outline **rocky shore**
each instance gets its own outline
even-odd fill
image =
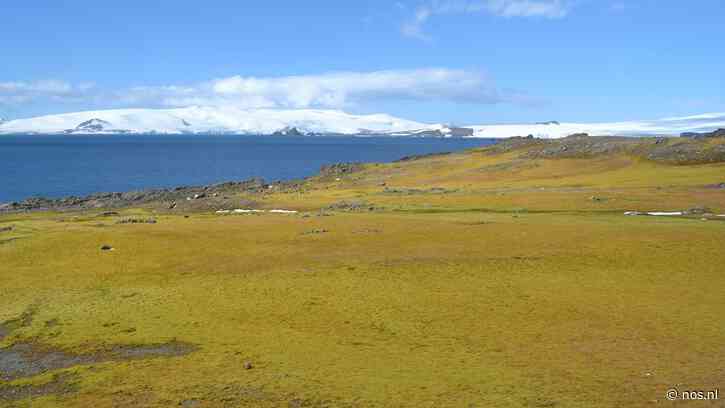
[[[207,211],[222,208],[243,206],[253,208],[255,201],[239,199],[239,195],[254,197],[273,192],[286,191],[291,192],[300,191],[306,179],[267,183],[262,178],[252,178],[244,181],[233,181],[201,186],[181,186],[172,188],[122,192],[95,193],[87,196],[70,196],[56,199],[41,197],[33,197],[18,202],[0,203],[0,213],[36,211],[71,211],[95,209],[106,209],[111,210],[132,207],[145,207],[160,211]],[[336,163],[322,167],[315,178],[324,181],[330,181],[358,171],[364,166],[360,163]]]
[[[274,185],[266,184],[263,179],[254,179],[236,182],[228,182],[203,186],[183,186],[167,189],[152,189],[139,191],[123,192],[97,193],[82,197],[72,196],[55,199],[39,197],[31,198],[18,202],[0,204],[0,212],[40,211],[45,210],[60,211],[98,209],[114,209],[135,206],[146,206],[161,207],[170,210],[178,208],[194,209],[215,208],[233,194],[246,193],[261,193],[267,189],[274,188]],[[279,185],[283,183],[275,183]]]

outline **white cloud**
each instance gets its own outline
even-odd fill
[[[86,102],[95,105],[149,107],[167,106],[180,107],[196,105],[219,106],[233,106],[243,108],[344,108],[372,101],[395,101],[405,100],[489,104],[501,103],[532,104],[532,99],[519,92],[498,89],[490,78],[482,72],[473,70],[437,68],[406,70],[390,70],[367,72],[342,72],[313,75],[275,77],[252,77],[234,76],[185,85],[140,86],[117,90],[105,90],[90,82],[75,85],[58,81],[0,83],[0,102],[22,103],[41,98],[53,101]]]
[[[431,0],[430,2],[420,5],[409,19],[402,24],[401,31],[403,35],[428,41],[432,38],[425,33],[424,26],[434,15],[455,14],[469,14],[484,13],[501,17],[535,17],[555,19],[565,17],[569,11],[569,0]]]
[[[368,72],[342,72],[317,75],[274,77],[249,77],[235,76],[213,80],[192,86],[167,86],[136,88],[130,89],[121,96],[128,102],[153,102],[168,106],[213,105],[229,105],[247,108],[340,108],[371,100],[398,100],[445,101],[488,104],[519,101],[518,93],[498,91],[493,82],[484,73],[475,71],[432,68],[412,70],[392,70]]]
[[[404,22],[401,28],[402,35],[423,40],[428,41],[432,38],[423,32],[423,25],[427,22],[431,15],[431,9],[425,6],[422,6],[416,10],[414,16],[410,21]]]
[[[65,81],[57,80],[40,80],[36,81],[26,81],[0,82],[0,103],[11,104],[18,104],[31,102],[36,100],[49,99],[56,101],[77,100],[93,87],[88,83],[75,85]]]

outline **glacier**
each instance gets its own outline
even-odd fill
[[[7,121],[0,125],[0,133],[60,134],[65,133],[153,133],[167,134],[208,133],[269,134],[295,128],[302,134],[382,134],[390,132],[401,132],[432,129],[436,127],[383,114],[361,115],[353,115],[337,110],[317,110],[307,109],[293,110],[221,108],[217,107],[188,107],[171,109],[125,109],[90,111],[45,116]]]
[[[540,138],[559,138],[578,133],[603,136],[642,136],[677,135],[687,132],[706,132],[725,127],[725,113],[713,113],[682,117],[676,117],[647,121],[630,121],[597,123],[551,122],[526,124],[505,124],[458,126],[423,123],[399,118],[386,114],[354,115],[338,110],[299,109],[293,110],[267,109],[244,109],[233,107],[211,107],[194,106],[185,108],[163,109],[119,109],[90,111],[42,116],[24,119],[0,121],[0,134],[248,134],[271,135],[351,135],[412,136],[502,138],[531,135]]]

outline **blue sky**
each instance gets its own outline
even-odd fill
[[[121,2],[4,0],[0,6],[0,117],[12,118],[89,109],[230,104],[253,108],[334,108],[356,113],[384,112],[421,121],[466,124],[554,120],[567,121],[602,121],[642,119],[725,111],[725,40],[725,3],[720,0],[628,0],[532,0],[322,1],[154,0]]]

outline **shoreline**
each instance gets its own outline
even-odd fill
[[[338,176],[356,171],[362,167],[363,163],[334,163],[334,164],[322,166],[318,172],[305,178],[267,182],[262,178],[256,177],[238,181],[228,181],[204,185],[163,188],[154,188],[123,192],[99,192],[81,196],[71,195],[57,198],[37,197],[30,197],[20,201],[0,203],[0,214],[42,211],[71,211],[124,209],[136,206],[147,206],[162,211],[182,210],[193,211],[209,211],[232,205],[256,206],[253,201],[238,198],[239,193],[257,196],[267,193],[284,191],[289,192],[300,191],[303,184],[310,179],[315,177]],[[448,155],[451,151],[431,154],[406,156],[394,162],[412,160],[433,155]]]

